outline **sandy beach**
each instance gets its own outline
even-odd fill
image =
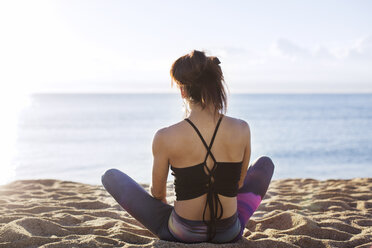
[[[0,187],[0,247],[145,247],[257,247],[347,247],[370,248],[372,244],[372,178],[357,178],[349,180],[328,180],[322,181],[310,179],[289,179],[273,181],[262,203],[247,225],[243,237],[238,243],[218,245],[205,243],[188,245],[184,244],[159,240],[120,207],[101,186],[91,185],[67,181],[51,180],[26,180],[16,181]],[[168,201],[172,203],[175,199],[172,182],[168,182]],[[149,185],[143,185],[147,190]]]

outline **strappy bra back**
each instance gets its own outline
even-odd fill
[[[176,168],[171,165],[172,174],[175,178],[174,183],[177,201],[193,199],[200,196],[207,194],[207,198],[203,213],[203,221],[208,227],[208,240],[213,239],[215,232],[215,222],[223,217],[223,208],[220,200],[218,194],[229,197],[235,197],[237,194],[238,184],[240,177],[242,165],[242,162],[217,162],[211,151],[212,146],[214,141],[223,116],[221,116],[218,121],[209,146],[208,146],[197,127],[196,127],[192,121],[187,118],[185,119],[194,129],[200,138],[207,151],[204,161],[201,163],[193,166],[182,168]],[[209,155],[211,157],[214,163],[211,169],[207,166],[207,160]],[[207,206],[209,206],[210,220],[206,222],[205,215]]]

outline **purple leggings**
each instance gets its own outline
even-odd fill
[[[124,209],[138,221],[161,240],[184,242],[176,238],[169,232],[168,221],[174,207],[154,198],[129,176],[122,172],[116,169],[109,169],[102,177],[102,183],[105,188]],[[245,179],[244,184],[238,191],[237,198],[237,213],[241,228],[240,233],[232,240],[225,241],[227,242],[235,242],[241,238],[246,224],[249,219],[257,208],[266,193],[274,171],[274,165],[270,158],[265,156],[260,156],[253,164],[249,166]]]

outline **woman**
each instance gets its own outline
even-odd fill
[[[161,129],[155,134],[153,142],[153,154],[154,158],[151,191],[152,196],[126,174],[114,169],[109,170],[102,176],[102,183],[106,189],[124,209],[159,238],[165,240],[189,243],[206,242],[221,243],[234,242],[240,239],[246,224],[248,220],[259,205],[267,190],[274,170],[274,166],[270,158],[263,156],[259,158],[248,168],[251,153],[250,134],[249,126],[245,121],[226,116],[226,98],[223,75],[218,57],[207,57],[204,52],[194,50],[189,54],[181,57],[174,62],[170,71],[172,82],[176,83],[180,90],[182,98],[186,101],[188,118],[168,127]],[[167,204],[166,197],[166,182],[170,167],[175,178],[174,184],[177,198],[173,206]]]

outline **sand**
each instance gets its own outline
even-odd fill
[[[205,243],[188,245],[180,243],[163,241],[159,240],[121,208],[106,192],[102,186],[98,186],[66,181],[52,180],[27,180],[17,181],[0,187],[0,247],[41,247],[45,248],[58,247],[216,247],[318,247],[347,247],[370,248],[372,244],[372,178],[357,178],[349,180],[331,180],[321,181],[310,179],[290,179],[273,181],[261,205],[249,221],[246,227],[243,238],[237,244],[229,244],[217,245]],[[169,194],[167,198],[169,202],[174,202],[173,185],[168,182]],[[147,190],[149,185],[143,185]]]

